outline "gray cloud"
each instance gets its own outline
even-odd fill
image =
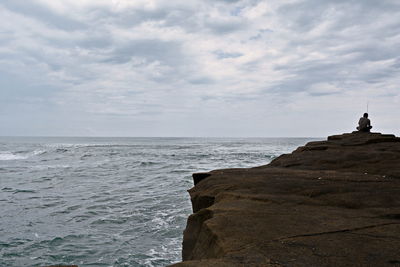
[[[152,4],[145,2],[119,1],[118,5],[105,1],[61,1],[33,0],[28,2],[5,0],[0,3],[0,14],[4,20],[0,28],[0,102],[3,114],[15,114],[15,120],[32,126],[32,134],[56,134],[137,135],[169,135],[173,134],[194,135],[252,135],[260,136],[324,135],[329,131],[346,131],[349,123],[340,122],[340,118],[356,117],[369,98],[376,110],[383,110],[375,119],[386,122],[379,126],[384,130],[398,132],[394,126],[398,116],[391,121],[380,114],[395,114],[400,100],[398,88],[400,67],[398,52],[400,45],[400,5],[395,1],[339,1],[295,0],[286,2],[241,0],[235,1],[156,1]],[[55,125],[56,130],[34,127],[27,112]],[[24,131],[8,118],[0,117],[0,121],[8,130],[2,134],[17,134]],[[302,114],[304,129],[290,128],[291,122]],[[331,115],[341,105],[341,115],[336,118]],[[312,112],[330,120],[309,117]],[[200,132],[196,124],[200,122],[204,128]]]
[[[178,66],[182,64],[183,56],[181,52],[182,51],[179,43],[175,42],[168,42],[160,40],[154,39],[156,40],[136,40],[128,43],[120,47],[115,48],[110,54],[108,61],[115,63],[125,63],[129,61],[134,57],[140,57],[144,58],[148,61],[159,61],[165,64],[173,66]]]
[[[22,15],[34,18],[38,20],[42,21],[51,27],[56,27],[60,29],[68,31],[81,30],[87,27],[84,22],[72,19],[55,13],[50,9],[46,6],[35,1],[7,0],[2,0],[1,6],[13,12],[18,13]]]

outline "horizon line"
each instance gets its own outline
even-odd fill
[[[56,135],[52,136],[48,135],[0,135],[0,138],[11,138],[15,137],[28,138],[233,138],[231,139],[238,138],[323,138],[325,137],[307,136],[88,136],[60,135]]]

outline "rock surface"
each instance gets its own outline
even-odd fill
[[[377,133],[356,133],[331,136],[325,141],[311,142],[289,154],[278,157],[268,165],[249,169],[231,169],[219,170],[194,175],[195,187],[189,190],[194,214],[189,217],[183,239],[183,262],[173,265],[174,267],[197,266],[400,266],[400,139],[392,135],[385,135]]]

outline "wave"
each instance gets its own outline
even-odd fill
[[[148,166],[160,164],[160,162],[147,161],[143,161],[139,164],[142,166]]]
[[[27,156],[15,154],[11,152],[0,152],[0,161],[15,160],[25,159],[29,158]]]
[[[50,148],[64,150],[62,149],[69,150],[67,149],[84,148],[99,148],[118,147],[122,147],[133,148],[141,147],[144,145],[136,144],[129,144],[109,143],[56,143],[52,144],[46,144],[45,146]]]
[[[71,165],[63,164],[65,165],[59,164],[55,164],[57,165],[35,165],[31,167],[29,168],[31,169],[38,170],[42,170],[59,169],[66,169],[71,168]]]
[[[13,194],[24,193],[38,193],[34,190],[24,189],[15,189],[13,192]]]
[[[0,152],[0,161],[21,160],[27,159],[33,156],[45,154],[48,151],[42,150],[34,150],[36,151],[28,152],[18,152],[4,151]]]

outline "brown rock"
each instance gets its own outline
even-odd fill
[[[173,266],[358,266],[400,266],[400,139],[392,135],[384,135],[376,133],[356,133],[331,136],[326,141],[311,142],[289,154],[280,156],[268,165],[249,169],[236,169],[218,170],[197,176],[196,186],[189,190],[194,213],[188,219],[183,242],[183,262]]]

